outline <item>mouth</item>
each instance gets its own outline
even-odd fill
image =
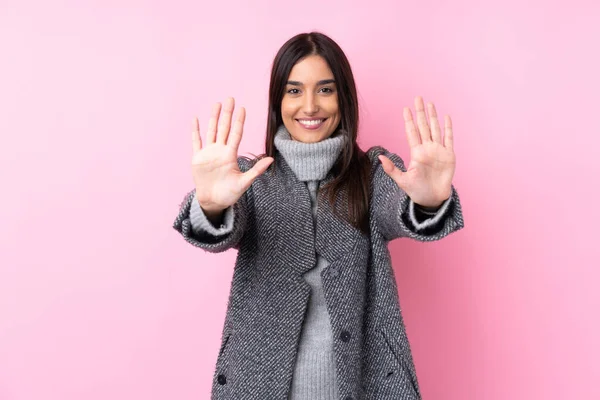
[[[299,124],[301,126],[305,129],[310,130],[316,130],[320,128],[327,119],[328,118],[321,118],[319,119],[296,119],[296,120]]]

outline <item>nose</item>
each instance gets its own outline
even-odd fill
[[[309,92],[310,93],[307,93],[304,99],[303,108],[302,108],[304,113],[308,115],[312,115],[316,114],[319,110],[319,108],[317,100],[315,95]]]

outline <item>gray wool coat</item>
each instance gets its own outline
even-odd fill
[[[384,154],[405,172],[402,158],[377,145],[367,152],[372,162],[370,221],[370,234],[366,235],[335,216],[328,202],[319,202],[315,227],[313,223],[309,193],[304,182],[299,181],[282,156],[276,152],[274,175],[270,170],[259,176],[233,207],[233,231],[225,235],[197,234],[191,229],[190,206],[195,197],[195,190],[186,195],[173,226],[189,243],[210,252],[219,253],[234,247],[238,252],[222,335],[221,347],[217,357],[212,389],[212,400],[286,400],[289,392],[299,337],[311,289],[301,275],[315,266],[317,252],[329,261],[330,265],[320,273],[333,334],[336,368],[341,400],[381,400],[420,399],[421,395],[400,306],[388,245],[391,240],[402,237],[423,241],[438,240],[465,226],[458,195],[453,185],[450,204],[445,217],[436,225],[417,232],[407,216],[409,198],[384,171],[377,157]],[[238,163],[242,171],[247,171],[252,163],[240,157]],[[330,172],[323,184],[333,179]]]

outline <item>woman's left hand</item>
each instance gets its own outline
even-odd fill
[[[445,115],[445,133],[443,139],[434,104],[428,102],[429,124],[426,115],[422,97],[418,96],[415,100],[418,129],[415,125],[410,108],[405,107],[403,112],[407,137],[410,148],[411,159],[406,172],[401,171],[386,156],[378,156],[385,171],[407,194],[415,203],[424,207],[438,207],[451,196],[452,183],[456,162],[453,147],[453,135],[451,119],[449,115]]]

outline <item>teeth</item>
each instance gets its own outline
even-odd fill
[[[321,124],[323,121],[323,119],[319,119],[321,120],[300,120],[298,121],[304,125],[311,126],[315,126]]]

